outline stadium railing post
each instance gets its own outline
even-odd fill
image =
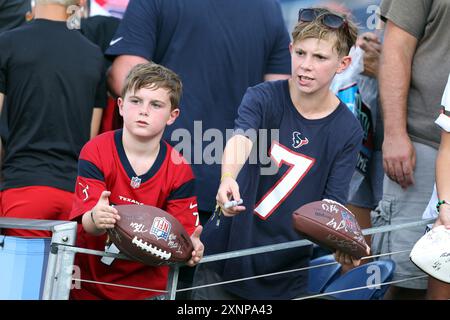
[[[51,246],[48,259],[42,300],[57,299],[68,299],[71,287],[73,268],[73,264],[75,252],[69,250],[65,250],[64,246],[75,246],[77,230],[77,223],[69,221],[29,219],[14,218],[0,217],[0,228],[26,229],[31,230],[43,230],[52,232]]]
[[[75,222],[69,222],[58,225],[52,227],[52,239],[51,250],[50,250],[44,287],[43,300],[68,300],[72,283],[73,266],[75,254],[75,252],[70,250],[66,250],[65,246],[74,246],[76,241],[77,223]]]
[[[179,272],[179,265],[177,264],[171,266],[169,272],[168,280],[167,284],[167,288],[166,288],[168,292],[167,295],[167,299],[170,300],[175,300],[177,287]]]

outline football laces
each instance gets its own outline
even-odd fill
[[[169,260],[171,256],[171,253],[164,250],[162,250],[157,247],[147,243],[140,239],[139,239],[135,236],[132,240],[132,244],[134,244],[139,248],[150,253],[163,260]]]

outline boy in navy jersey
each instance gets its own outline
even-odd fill
[[[347,54],[356,41],[357,29],[351,21],[326,9],[304,9],[299,12],[299,21],[292,34],[293,41],[290,45],[292,68],[292,79],[264,83],[248,89],[241,103],[235,123],[235,135],[227,142],[222,159],[222,177],[216,200],[224,215],[215,215],[206,225],[202,238],[207,254],[237,250],[297,240],[301,239],[292,226],[292,212],[304,204],[326,198],[346,203],[349,183],[356,164],[357,156],[362,140],[362,130],[359,123],[346,106],[328,89],[333,77],[347,68],[352,60]],[[195,285],[249,277],[307,267],[312,248],[302,247],[231,259],[218,263],[208,263],[200,265],[195,276]],[[294,271],[194,291],[194,299],[292,299],[305,294],[307,272]],[[275,167],[273,173],[261,160],[261,156],[270,156]],[[352,258],[337,252],[338,262],[352,263]],[[228,208],[223,205],[230,200],[238,201],[242,199],[244,204]],[[258,153],[258,161],[249,156],[252,150]],[[270,146],[264,151],[263,145]]]
[[[181,83],[177,75],[168,69],[153,63],[136,65],[130,72],[125,82],[121,97],[118,101],[119,111],[124,120],[124,129],[107,132],[88,142],[83,148],[80,155],[75,199],[70,218],[79,221],[82,225],[78,237],[78,246],[103,251],[108,244],[105,230],[112,227],[121,218],[112,204],[140,204],[155,206],[167,211],[180,221],[191,236],[194,247],[191,260],[186,264],[193,266],[199,262],[203,254],[203,245],[199,239],[202,229],[199,223],[196,197],[193,192],[194,178],[191,168],[177,151],[161,139],[165,126],[173,123],[180,113],[178,107],[181,94]],[[88,280],[158,290],[165,290],[167,281],[168,267],[149,267],[137,262],[118,260],[108,263],[96,255],[77,255],[76,263],[81,269],[81,278]],[[158,291],[142,290],[82,282],[82,288],[72,290],[72,299],[145,299],[160,295]]]

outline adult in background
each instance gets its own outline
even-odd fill
[[[96,15],[92,16],[91,2],[87,0],[84,10],[86,16],[81,21],[80,30],[87,38],[100,47],[103,53],[108,49],[109,44],[115,33],[120,23],[120,19],[114,16]],[[104,94],[107,100],[107,106],[103,111],[100,129],[99,128],[99,133],[101,133],[117,128],[121,127],[122,117],[119,115],[118,108],[116,101],[107,91],[106,85],[104,89]],[[105,56],[104,60],[105,72],[108,70],[112,63],[111,59],[110,59]]]
[[[5,153],[1,170],[3,178],[1,186],[1,198],[2,216],[20,218],[59,220],[68,220],[70,211],[77,172],[77,159],[83,145],[98,132],[102,110],[105,103],[97,94],[105,84],[103,74],[103,56],[100,49],[76,30],[69,29],[67,23],[67,7],[84,2],[77,0],[36,0],[34,11],[34,20],[25,25],[0,35],[0,111],[5,95],[8,99],[8,138],[4,141]],[[44,231],[8,229],[7,235],[49,237],[49,232]]]
[[[387,20],[380,64],[379,84],[384,126],[384,139],[382,148],[384,169],[386,173],[383,184],[383,197],[374,213],[374,226],[405,223],[420,220],[433,190],[435,163],[440,137],[439,128],[433,123],[440,111],[440,101],[450,69],[448,30],[450,19],[450,2],[446,0],[384,0],[380,7],[382,19]],[[391,286],[385,297],[387,299],[405,299],[424,298],[427,281],[426,277],[416,278],[425,275],[409,259],[409,251],[417,240],[424,234],[425,226],[420,226],[377,235],[373,238],[372,247],[374,254],[407,250],[407,252],[389,256],[397,263],[393,280],[404,280]]]
[[[17,27],[25,23],[31,10],[31,0],[0,0],[0,33]],[[6,108],[4,108],[0,120],[0,137],[2,140],[6,138],[8,133],[6,117]],[[0,165],[1,163],[1,155],[3,151],[3,147],[0,143]]]

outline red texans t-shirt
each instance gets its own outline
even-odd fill
[[[148,172],[141,176],[137,176],[131,166],[125,153],[122,142],[122,130],[108,132],[98,136],[87,143],[80,152],[74,202],[70,219],[80,222],[77,240],[77,246],[85,248],[104,251],[107,240],[106,234],[101,236],[93,236],[85,232],[81,225],[81,218],[84,213],[92,209],[96,204],[103,190],[111,191],[110,203],[117,205],[128,204],[149,205],[161,208],[174,216],[185,228],[188,234],[192,234],[198,222],[197,201],[194,191],[194,177],[190,167],[179,153],[164,141],[160,141],[160,151],[154,163]],[[120,259],[116,259],[109,265],[102,262],[100,256],[78,253],[75,260],[75,265],[80,269],[75,269],[82,280],[96,281],[150,289],[165,290],[168,276],[168,267],[151,267],[135,262]],[[160,291],[153,291],[128,288],[89,282],[81,282],[81,290],[76,286],[71,292],[71,299],[143,299],[162,294]]]

